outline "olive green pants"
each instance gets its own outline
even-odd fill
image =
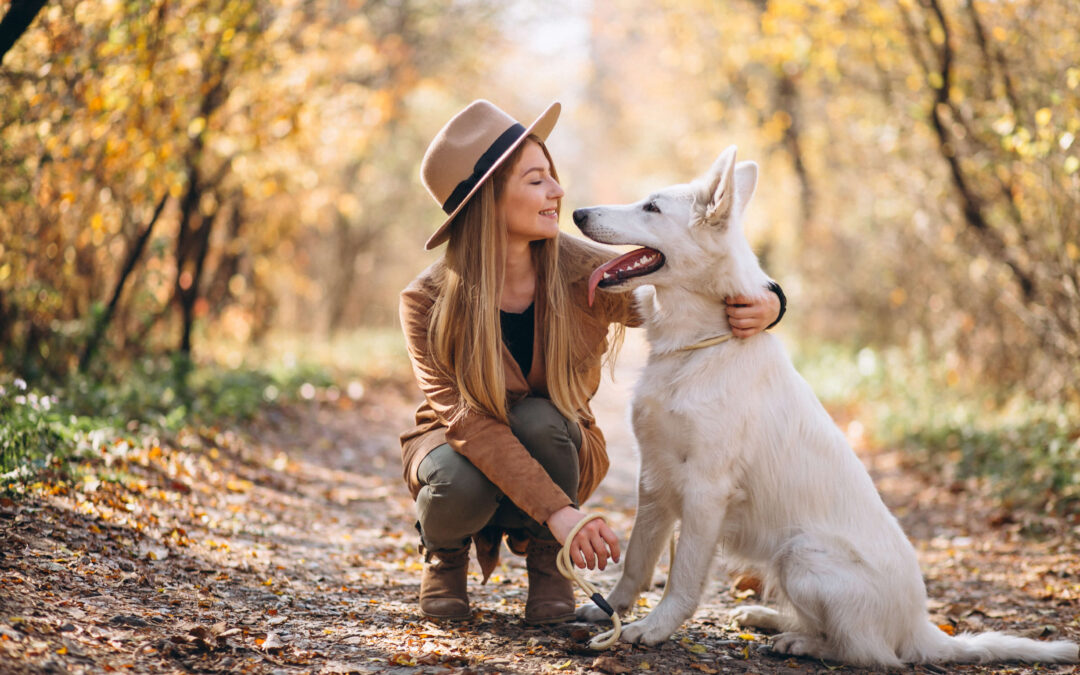
[[[418,466],[418,477],[421,487],[417,499],[418,528],[427,551],[455,550],[467,545],[472,536],[488,525],[495,525],[507,531],[544,539],[553,539],[548,529],[521,511],[470,461],[446,444],[442,444],[429,453]],[[578,454],[582,441],[579,424],[567,420],[548,399],[526,397],[509,410],[510,426],[514,435],[576,505],[579,477]]]

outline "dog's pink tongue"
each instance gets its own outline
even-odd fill
[[[614,261],[609,261],[594,270],[591,274],[588,281],[588,304],[591,308],[594,302],[595,292],[600,281],[602,280],[607,269],[609,269]]]
[[[611,270],[619,267],[629,261],[635,260],[641,256],[644,251],[649,249],[640,248],[608,261],[596,268],[591,274],[588,281],[588,303],[591,308],[593,304],[596,290],[599,284],[604,278],[606,273]]]

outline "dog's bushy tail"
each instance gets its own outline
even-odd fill
[[[1077,644],[1065,641],[1039,641],[998,632],[966,633],[952,637],[928,622],[913,644],[913,652],[905,660],[910,662],[963,663],[979,663],[1009,661],[1033,663],[1077,663],[1080,659],[1080,649]]]

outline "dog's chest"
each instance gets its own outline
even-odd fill
[[[634,398],[632,411],[634,432],[639,446],[643,471],[654,482],[675,493],[682,493],[682,487],[705,478],[724,465],[724,446],[715,442],[723,431],[716,415],[703,408],[700,401],[687,396],[685,391],[673,392],[668,387],[644,388],[639,385]]]

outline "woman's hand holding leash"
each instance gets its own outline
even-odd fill
[[[573,564],[582,568],[605,570],[608,558],[618,563],[620,555],[618,538],[604,520],[594,519],[584,524],[577,533],[572,535],[572,540],[569,549],[570,557]],[[575,526],[588,516],[570,505],[558,510],[549,517],[546,525],[559,542],[565,546],[568,537],[570,537]]]
[[[611,630],[596,636],[589,642],[590,648],[597,650],[607,649],[617,641],[621,634],[621,620],[619,616],[594,586],[578,574],[573,565],[583,568],[588,566],[591,570],[596,562],[596,551],[600,551],[599,562],[600,569],[604,568],[609,551],[613,561],[617,562],[619,555],[617,538],[599,514],[586,515],[569,506],[556,511],[548,520],[548,527],[563,544],[556,558],[557,569],[563,576],[577,584],[595,604],[611,618],[613,625]],[[580,557],[571,563],[572,550],[578,550]],[[588,559],[583,552],[587,547],[593,555],[593,560]],[[569,529],[563,529],[566,522],[571,522]]]

